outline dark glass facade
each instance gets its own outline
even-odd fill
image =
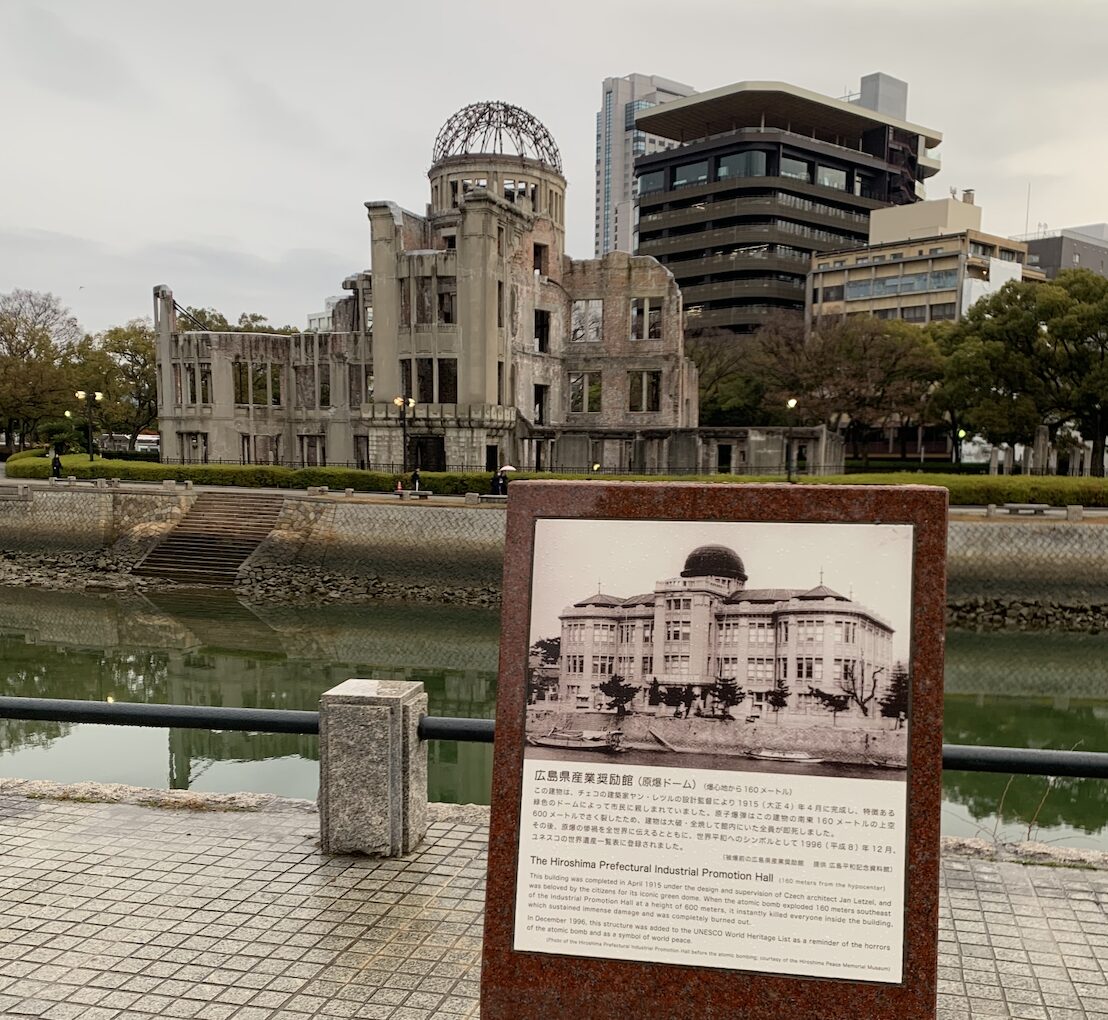
[[[803,311],[809,262],[813,253],[864,245],[868,238],[869,212],[876,207],[918,200],[911,163],[918,136],[905,135],[893,128],[880,127],[866,133],[862,149],[852,149],[777,129],[741,128],[637,160],[638,200],[637,253],[653,255],[672,271],[683,293],[687,330],[724,329],[738,333],[754,332],[776,310]]]

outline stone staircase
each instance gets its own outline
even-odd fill
[[[142,576],[163,578],[185,584],[211,585],[228,588],[233,585],[239,568],[275,526],[283,503],[282,495],[248,492],[202,492],[176,527],[133,568],[132,573]]]

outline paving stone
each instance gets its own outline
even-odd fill
[[[318,852],[318,821],[313,814],[282,811],[252,813],[170,812],[128,805],[29,800],[0,795],[0,1015],[51,1020],[137,1020],[157,1016],[202,1020],[428,1020],[477,1020],[486,830],[479,822],[435,823],[420,850],[403,859],[327,858]],[[1108,1020],[1108,873],[947,857],[942,862],[938,1020]]]

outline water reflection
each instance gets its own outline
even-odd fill
[[[352,676],[423,681],[433,714],[485,717],[493,714],[499,615],[487,610],[431,606],[317,607],[248,607],[227,595],[174,595],[121,599],[67,593],[0,590],[0,689],[7,695],[262,708],[315,709],[321,692]],[[124,729],[0,720],[0,774],[46,778],[38,751],[50,746],[49,778],[96,779],[110,760],[113,780],[142,785],[229,791],[248,789],[314,798],[317,782],[318,740],[310,736],[169,730],[167,757],[133,756],[120,779],[119,749],[140,736]],[[429,790],[435,799],[487,802],[491,778],[491,750],[487,745],[432,743]]]
[[[947,652],[944,739],[950,743],[1108,752],[1108,635],[1032,633],[952,633],[948,635]],[[1101,781],[946,771],[944,775],[944,831],[950,834],[1007,839],[1034,838],[1108,850],[1108,784]]]
[[[164,595],[126,599],[65,593],[0,589],[0,691],[8,695],[314,710],[321,692],[351,676],[422,680],[428,691],[432,713],[489,718],[494,711],[499,619],[495,611],[424,605],[295,608],[246,606],[227,596]],[[948,635],[945,738],[948,742],[1108,751],[1108,635],[952,633]],[[311,798],[316,795],[318,745],[315,737],[179,730],[167,731],[0,720],[0,775],[68,781],[93,780],[220,791],[251,790]],[[944,777],[944,832],[1022,838],[1032,821],[1045,838],[1108,849],[1108,784],[1077,780],[1057,781],[1043,802],[1046,779],[1019,777],[1006,789],[1006,776],[948,772]],[[438,801],[487,803],[491,784],[491,747],[472,743],[434,742],[430,746],[430,795]]]

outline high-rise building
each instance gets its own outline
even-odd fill
[[[738,333],[752,333],[775,312],[804,310],[807,274],[813,254],[867,244],[871,210],[917,202],[924,197],[922,182],[940,169],[932,150],[941,142],[941,133],[906,121],[907,84],[883,74],[866,75],[858,97],[834,99],[782,82],[744,82],[677,100],[637,113],[635,129],[674,142],[676,147],[641,155],[634,164],[637,181],[637,252],[654,255],[673,272],[682,290],[689,330],[722,329]]]
[[[638,112],[695,93],[690,86],[656,76],[637,74],[605,79],[602,88],[601,108],[596,115],[596,174],[594,256],[599,257],[613,250],[633,251],[634,161],[636,157],[673,147],[674,141],[658,137],[636,128],[635,117]]]

